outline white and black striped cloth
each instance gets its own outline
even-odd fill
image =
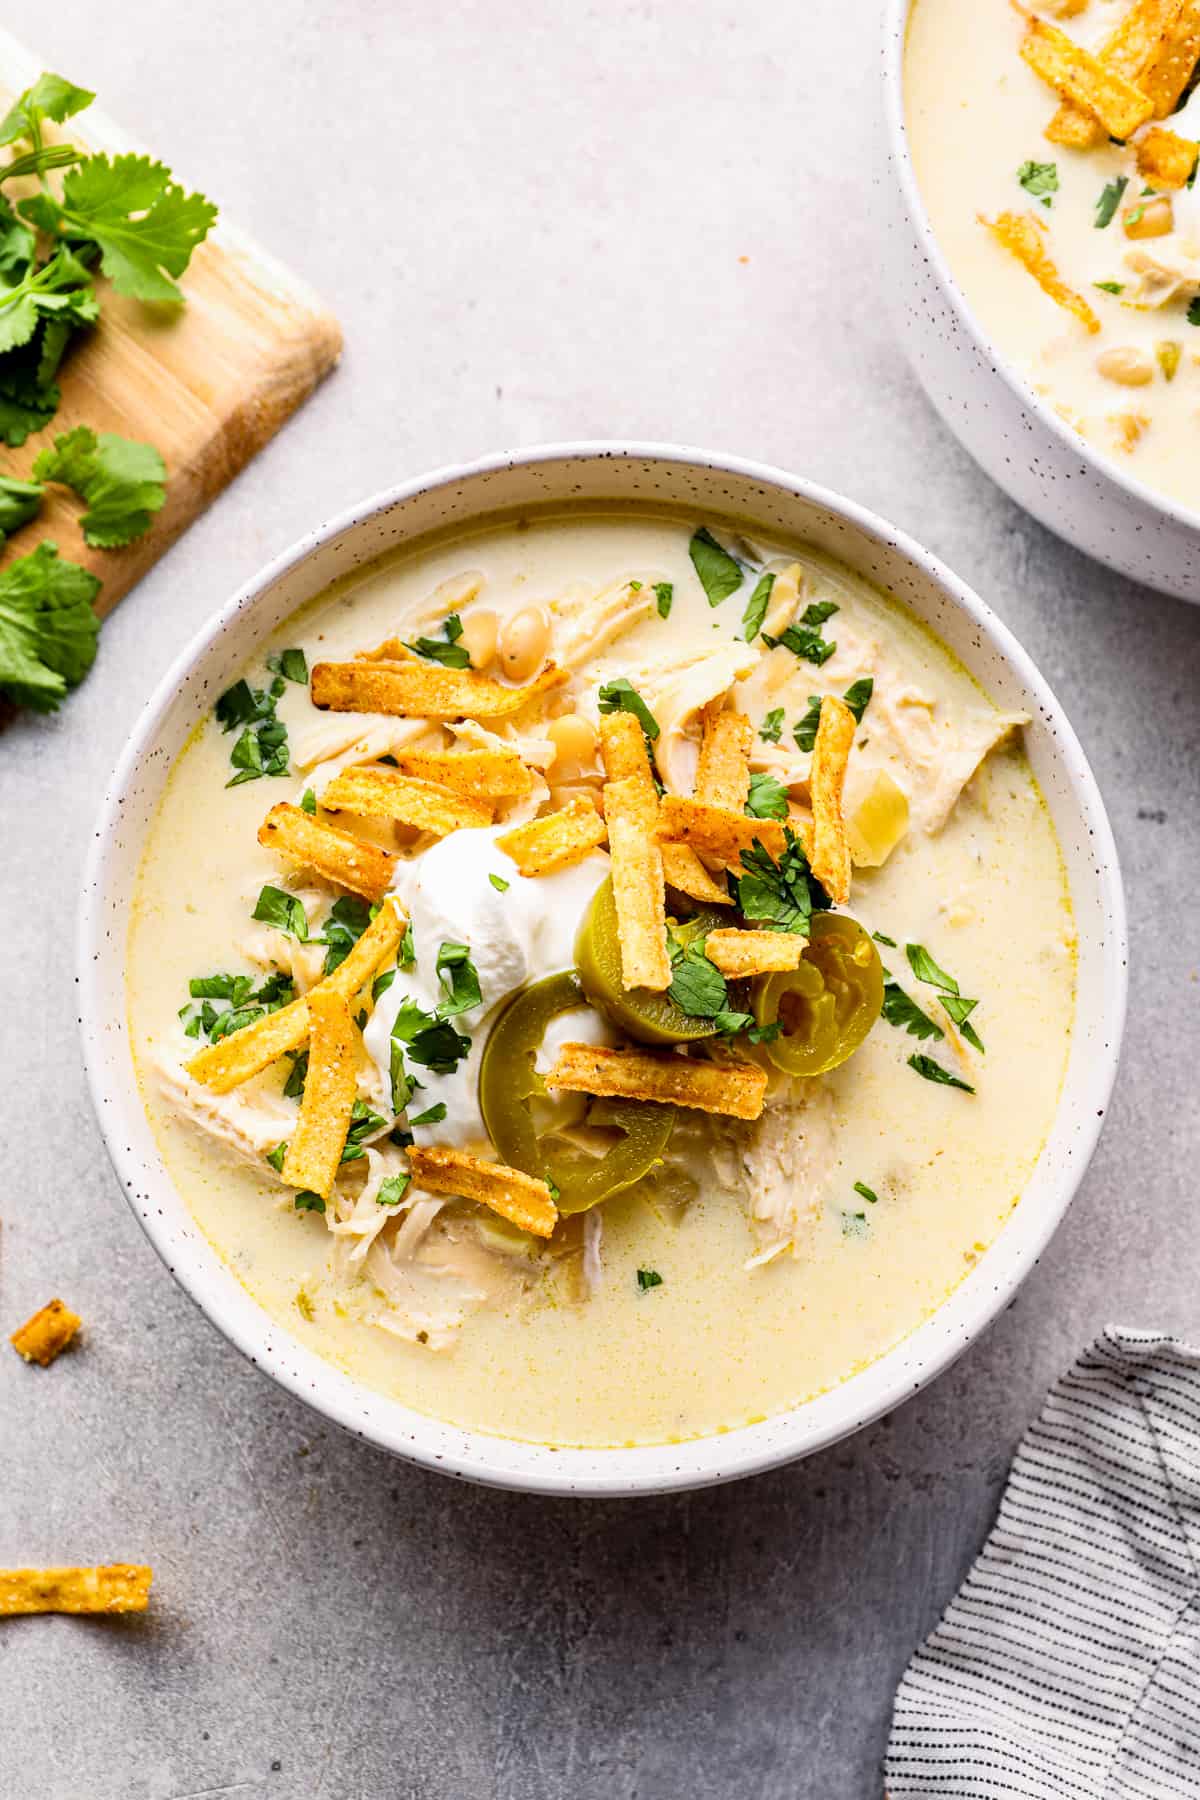
[[[1168,1337],[1112,1328],[1056,1384],[1017,1454],[993,1532],[945,1617],[911,1662],[897,1695],[885,1770],[892,1800],[1200,1800],[1200,1352]]]

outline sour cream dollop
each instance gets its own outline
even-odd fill
[[[410,1119],[442,1101],[447,1109],[444,1121],[411,1127],[417,1143],[470,1147],[488,1139],[478,1101],[479,1064],[497,1010],[518,988],[574,966],[574,943],[583,915],[610,868],[607,855],[597,850],[573,866],[548,875],[525,878],[494,841],[506,827],[457,830],[414,860],[397,864],[392,888],[411,921],[416,966],[399,972],[378,1003],[364,1033],[365,1046],[387,1085],[390,1081],[391,1031],[406,999],[432,1014],[447,995],[435,969],[439,948],[445,942],[466,944],[480,981],[481,1005],[452,1019],[455,1029],[471,1038],[471,1051],[448,1075],[410,1064],[410,1071],[422,1084],[409,1105]],[[598,1015],[571,1012],[576,1040],[609,1041]]]

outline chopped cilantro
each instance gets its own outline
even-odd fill
[[[764,929],[808,933],[813,910],[827,910],[831,901],[813,876],[801,842],[789,827],[785,827],[785,849],[778,864],[756,838],[751,850],[743,853],[740,859],[744,874],[732,880],[738,906],[744,917]]]
[[[371,921],[371,908],[363,898],[352,895],[342,895],[334,902],[323,924],[321,940],[327,947],[322,974],[329,975],[342,963]]]
[[[410,920],[406,921],[405,928],[397,956],[397,966],[403,970],[411,969],[416,963],[415,944]]]
[[[872,933],[873,940],[890,948],[898,947],[896,940],[880,932],[877,931]]]
[[[907,959],[914,975],[921,981],[955,995],[960,992],[958,983],[939,966],[931,955],[922,945],[909,943],[905,945]]]
[[[836,652],[836,642],[830,642],[821,637],[820,626],[841,608],[835,603],[830,601],[817,601],[807,606],[798,623],[791,624],[776,638],[763,633],[763,642],[770,646],[783,645],[799,658],[820,666]]]
[[[406,1171],[386,1178],[381,1184],[376,1197],[376,1203],[381,1206],[394,1207],[401,1203],[411,1182],[411,1177]]]
[[[951,1073],[928,1055],[915,1054],[908,1059],[908,1066],[928,1081],[952,1087],[972,1094],[976,1091],[971,1085]]]
[[[642,1293],[663,1284],[663,1278],[659,1272],[650,1269],[638,1268],[636,1276],[638,1287]]]
[[[753,1043],[770,1043],[776,1040],[782,1032],[782,1022],[778,1019],[761,1025],[757,1024],[750,1026],[745,1033],[747,1040]]]
[[[304,650],[299,647],[292,647],[267,655],[266,666],[273,673],[292,683],[307,686],[309,678],[306,656]]]
[[[296,896],[269,884],[262,888],[252,914],[254,920],[265,923],[303,942],[307,942],[309,936],[307,916],[302,901]]]
[[[294,1200],[294,1207],[299,1212],[305,1212],[310,1211],[324,1214],[326,1210],[325,1200],[319,1195],[309,1190],[303,1190],[296,1193]]]
[[[758,735],[763,742],[772,743],[779,743],[781,736],[784,717],[784,707],[776,707],[767,713],[759,729]]]
[[[665,620],[670,616],[673,603],[674,590],[672,582],[659,582],[653,584],[653,591],[655,596],[658,615]]]
[[[1056,163],[1039,163],[1028,159],[1017,170],[1017,180],[1022,188],[1048,208],[1052,205],[1051,196],[1060,188]]]
[[[462,621],[457,613],[450,613],[443,622],[443,637],[438,639],[422,636],[405,646],[421,657],[435,661],[446,667],[459,670],[469,668],[470,658],[467,649],[459,641],[463,635]]]
[[[490,885],[497,891],[501,893],[508,891],[510,885],[509,881],[494,872],[490,872],[488,878]]]
[[[653,742],[660,736],[660,727],[649,708],[626,677],[618,677],[600,686],[598,694],[598,708],[601,714],[607,715],[622,711],[628,712],[637,717],[647,737]]]
[[[857,723],[861,723],[873,694],[874,678],[869,676],[858,679],[847,688],[843,695],[843,701],[854,717]]]
[[[435,968],[436,972],[446,991],[446,996],[438,1006],[439,1017],[449,1018],[479,1006],[482,998],[479,978],[467,945],[453,942],[443,942],[438,950]]]
[[[853,1185],[854,1191],[871,1204],[878,1204],[878,1194],[866,1184],[857,1180]]]
[[[1106,228],[1112,221],[1128,183],[1128,176],[1119,176],[1106,183],[1096,204],[1094,224],[1097,229]]]
[[[760,631],[765,619],[776,578],[773,572],[766,572],[760,577],[753,590],[746,607],[743,619],[743,639],[750,644]]]
[[[282,1141],[273,1148],[265,1157],[266,1162],[271,1166],[276,1173],[281,1173],[288,1146],[287,1141]]]
[[[410,1117],[409,1122],[412,1126],[435,1124],[444,1121],[447,1116],[447,1105],[443,1102],[437,1102],[418,1115]]]
[[[1098,289],[1112,295],[1120,295],[1124,290],[1124,284],[1114,281],[1099,281],[1092,284]]]
[[[703,938],[672,957],[673,971],[668,997],[689,1017],[714,1018],[728,1009],[728,991],[725,977],[705,955]]]
[[[890,979],[885,982],[882,1006],[882,1015],[887,1022],[922,1040],[929,1038],[940,1039],[945,1036],[942,1028],[923,1011],[895,981]]]
[[[751,774],[748,795],[744,809],[747,816],[780,820],[788,818],[787,790],[777,778],[768,772],[756,771]]]
[[[693,534],[689,544],[689,555],[711,606],[715,607],[732,595],[743,584],[743,568],[704,526]]]
[[[282,1091],[285,1097],[299,1099],[303,1097],[309,1062],[309,1053],[307,1049],[299,1052],[290,1052],[292,1063]]]
[[[797,722],[793,730],[794,741],[802,752],[811,753],[814,748],[819,725],[822,697],[810,695],[808,709],[801,719]]]
[[[289,770],[287,727],[276,718],[275,706],[285,687],[284,677],[277,674],[268,689],[255,689],[243,678],[218,697],[214,710],[216,719],[225,733],[244,726],[230,754],[230,762],[236,772],[226,786],[230,787],[265,776],[286,776]]]
[[[350,1123],[345,1146],[340,1160],[344,1163],[362,1158],[365,1154],[365,1139],[385,1126],[387,1122],[383,1117],[371,1110],[363,1100],[356,1098],[353,1104]]]
[[[305,789],[300,802],[301,810],[311,816],[315,815],[317,808],[315,791],[310,787]]]

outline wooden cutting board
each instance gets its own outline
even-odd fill
[[[338,361],[342,340],[339,324],[308,286],[224,220],[223,214],[181,278],[185,307],[152,307],[116,294],[102,278],[96,281],[103,314],[97,327],[77,337],[58,374],[63,399],[54,420],[17,450],[0,444],[0,472],[26,479],[36,454],[57,435],[81,424],[151,443],[161,451],[167,466],[167,499],[148,533],[122,550],[93,550],[84,543],[77,521],[83,506],[68,490],[49,486],[40,516],[11,537],[0,556],[0,564],[27,553],[48,537],[64,556],[89,568],[103,583],[96,610],[106,614],[282,425]],[[0,30],[0,116],[46,65]],[[59,134],[89,149],[116,153],[145,150],[92,106]],[[209,195],[221,207],[225,195]],[[176,176],[189,187],[186,170]]]

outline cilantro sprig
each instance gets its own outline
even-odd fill
[[[832,903],[812,872],[801,841],[789,827],[785,827],[785,849],[777,863],[757,838],[752,848],[742,853],[740,860],[743,873],[733,881],[737,904],[744,918],[761,929],[808,934],[813,911],[828,910]]]
[[[689,556],[711,607],[719,605],[741,587],[744,577],[742,566],[720,543],[706,527],[700,527],[694,533],[689,543]]]
[[[621,711],[629,712],[639,720],[647,738],[653,743],[660,736],[660,727],[649,707],[628,679],[622,676],[605,683],[598,690],[598,709],[600,713],[606,715]]]
[[[55,711],[67,692],[83,679],[95,659],[99,624],[92,606],[102,584],[91,572],[60,558],[55,544],[45,540],[36,550],[0,571],[0,688],[13,702],[39,712]]]
[[[460,670],[470,667],[470,658],[467,648],[460,642],[464,629],[459,614],[451,612],[443,622],[443,635],[440,639],[421,635],[414,641],[406,643],[406,647],[422,658],[434,661],[448,668]]]
[[[288,677],[278,672],[267,687],[258,690],[242,677],[219,696],[214,709],[216,719],[226,733],[242,728],[229,754],[234,773],[225,786],[233,787],[258,778],[286,776],[290,771],[287,726],[276,717],[276,706],[286,689]]]
[[[836,642],[827,641],[821,634],[821,626],[841,609],[837,603],[830,601],[816,601],[807,605],[799,621],[788,625],[777,637],[763,632],[762,640],[770,649],[782,644],[800,659],[820,666],[834,654],[837,647]]]
[[[958,982],[938,965],[926,948],[922,945],[909,943],[905,947],[907,959],[914,975],[918,980],[937,989],[940,1004],[966,1040],[981,1053],[985,1053],[985,1047],[970,1019],[971,1014],[979,1004],[978,1000],[962,995]]]

